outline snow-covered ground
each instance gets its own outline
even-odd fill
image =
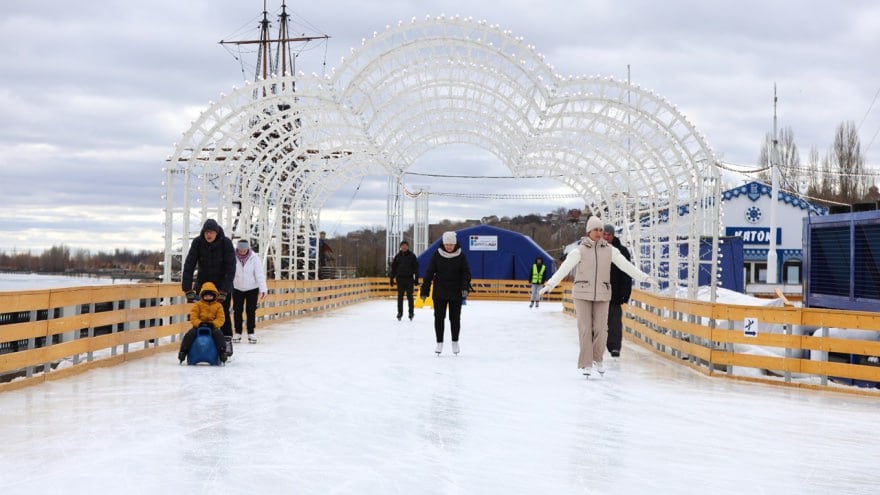
[[[435,356],[430,308],[417,309],[415,321],[396,322],[394,302],[387,300],[360,304],[327,314],[259,327],[257,345],[240,344],[227,367],[179,366],[173,351],[0,395],[0,493],[147,494],[165,493],[432,494],[760,494],[875,493],[879,478],[880,443],[874,436],[880,405],[876,398],[760,385],[706,377],[626,342],[621,360],[608,362],[604,379],[586,379],[576,370],[577,342],[574,320],[562,314],[559,303],[546,303],[536,310],[524,303],[472,301],[464,308],[460,355]]]
[[[137,283],[137,280],[125,279],[117,279],[98,277],[80,276],[49,275],[30,273],[0,273],[0,292],[13,291],[24,291],[83,286],[126,284]]]

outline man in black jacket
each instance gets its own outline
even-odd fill
[[[413,252],[409,250],[409,243],[404,239],[399,246],[399,251],[394,257],[391,265],[390,282],[393,287],[397,283],[397,319],[401,321],[403,313],[403,300],[404,294],[406,294],[409,312],[408,315],[411,321],[414,316],[414,303],[413,290],[418,281],[418,272],[419,268],[417,256]]]
[[[611,268],[611,280],[612,292],[608,315],[608,334],[606,346],[612,357],[619,357],[622,344],[622,305],[628,303],[631,296],[632,286],[632,278],[612,263]],[[631,262],[631,255],[628,249],[624,247],[615,234],[615,226],[606,223],[603,228],[603,236],[605,241],[615,246],[627,260]]]
[[[188,253],[184,262],[182,274],[182,290],[186,293],[187,301],[192,302],[204,283],[211,282],[218,288],[217,301],[221,303],[224,309],[225,322],[222,327],[222,331],[227,341],[227,356],[232,356],[232,347],[231,342],[232,336],[231,319],[229,313],[230,299],[235,273],[235,251],[230,239],[226,237],[222,228],[214,219],[207,219],[204,224],[199,236],[193,239]]]

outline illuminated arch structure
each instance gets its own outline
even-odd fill
[[[394,182],[423,154],[442,145],[466,143],[491,152],[516,176],[555,177],[584,199],[584,204],[616,225],[626,225],[630,238],[640,246],[638,262],[656,278],[680,287],[696,288],[700,236],[718,237],[720,181],[715,156],[699,132],[673,105],[651,91],[608,77],[559,77],[535,49],[497,26],[469,19],[439,17],[399,24],[368,40],[327,77],[305,75],[274,77],[238,88],[209,105],[176,146],[166,168],[165,275],[168,281],[206,218],[217,218],[231,237],[248,237],[259,249],[276,279],[317,279],[317,228],[321,206],[339,186],[367,175],[387,174]],[[688,249],[671,249],[672,243],[685,244]]]

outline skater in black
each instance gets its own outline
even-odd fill
[[[232,328],[229,308],[231,300],[230,294],[233,288],[233,282],[236,270],[236,261],[235,250],[230,239],[226,237],[222,228],[214,219],[207,219],[204,224],[199,236],[195,237],[192,242],[184,263],[181,279],[182,287],[188,301],[192,302],[204,283],[211,282],[215,285],[218,292],[217,300],[224,308],[224,322],[221,329],[223,334],[227,341],[226,350],[227,357],[232,355]],[[197,274],[193,279],[197,268]]]
[[[438,355],[442,353],[444,337],[444,323],[448,309],[451,332],[453,353],[458,354],[459,350],[460,319],[462,302],[466,297],[470,288],[471,274],[467,260],[458,244],[455,232],[449,232],[442,234],[442,246],[432,256],[426,269],[419,297],[424,301],[431,292],[431,287],[433,283],[434,324],[437,344],[435,351]]]
[[[619,357],[622,346],[622,305],[628,304],[632,289],[632,278],[612,263],[611,270],[611,296],[608,317],[608,328],[607,349],[612,357]],[[629,251],[615,235],[615,227],[610,224],[605,224],[603,228],[603,237],[605,241],[616,247],[627,260],[631,262],[631,256]]]
[[[418,282],[418,258],[413,252],[409,250],[409,243],[404,239],[400,244],[399,251],[394,257],[391,264],[390,282],[393,287],[397,283],[397,319],[401,320],[403,313],[403,298],[405,293],[408,303],[408,316],[411,321],[414,316],[414,304],[413,293],[414,287]]]

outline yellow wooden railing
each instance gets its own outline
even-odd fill
[[[629,340],[709,375],[722,375],[732,378],[810,388],[825,388],[880,395],[880,364],[870,361],[880,355],[880,340],[858,340],[820,336],[830,328],[866,330],[866,337],[876,337],[880,329],[880,313],[788,307],[774,307],[719,304],[662,297],[635,290],[632,304],[625,306],[625,334]],[[747,336],[742,327],[747,319],[774,325],[781,333],[765,332]],[[798,335],[793,331],[801,326],[818,328],[814,335]],[[733,351],[738,343],[748,349],[761,349],[767,352],[749,353]],[[751,368],[756,371],[746,376],[733,373],[736,367]],[[857,386],[841,388],[840,384]]]
[[[189,328],[187,304],[178,284],[158,283],[68,288],[17,292],[0,292],[0,392],[53,379],[62,378],[94,368],[113,365],[159,352],[177,349],[180,336]],[[374,279],[347,279],[311,281],[270,281],[270,292],[257,311],[258,318],[265,321],[275,321],[325,311],[377,297]]]
[[[157,283],[57,289],[0,293],[0,392],[13,389],[178,348],[179,336],[188,329],[188,308],[178,284]],[[666,298],[635,290],[632,304],[625,306],[625,334],[628,340],[708,374],[735,377],[731,367],[748,367],[767,371],[768,377],[747,379],[809,387],[839,389],[828,377],[857,381],[864,385],[880,382],[880,366],[836,361],[834,356],[880,356],[880,342],[782,334],[760,334],[752,338],[724,325],[750,317],[768,323],[864,329],[874,332],[880,331],[880,314],[809,309],[732,306]],[[256,313],[261,321],[279,321],[327,311],[376,298],[392,298],[396,293],[385,278],[304,281],[269,281],[269,293]],[[530,287],[527,282],[511,280],[474,280],[471,300],[527,301]],[[735,343],[781,349],[786,355],[799,356],[806,350],[821,354],[822,360],[750,355],[732,351]],[[569,283],[565,282],[543,299],[561,301],[565,312],[573,314]],[[846,387],[850,390],[880,394],[880,390],[863,387]],[[817,383],[797,379],[802,375],[816,377]]]

